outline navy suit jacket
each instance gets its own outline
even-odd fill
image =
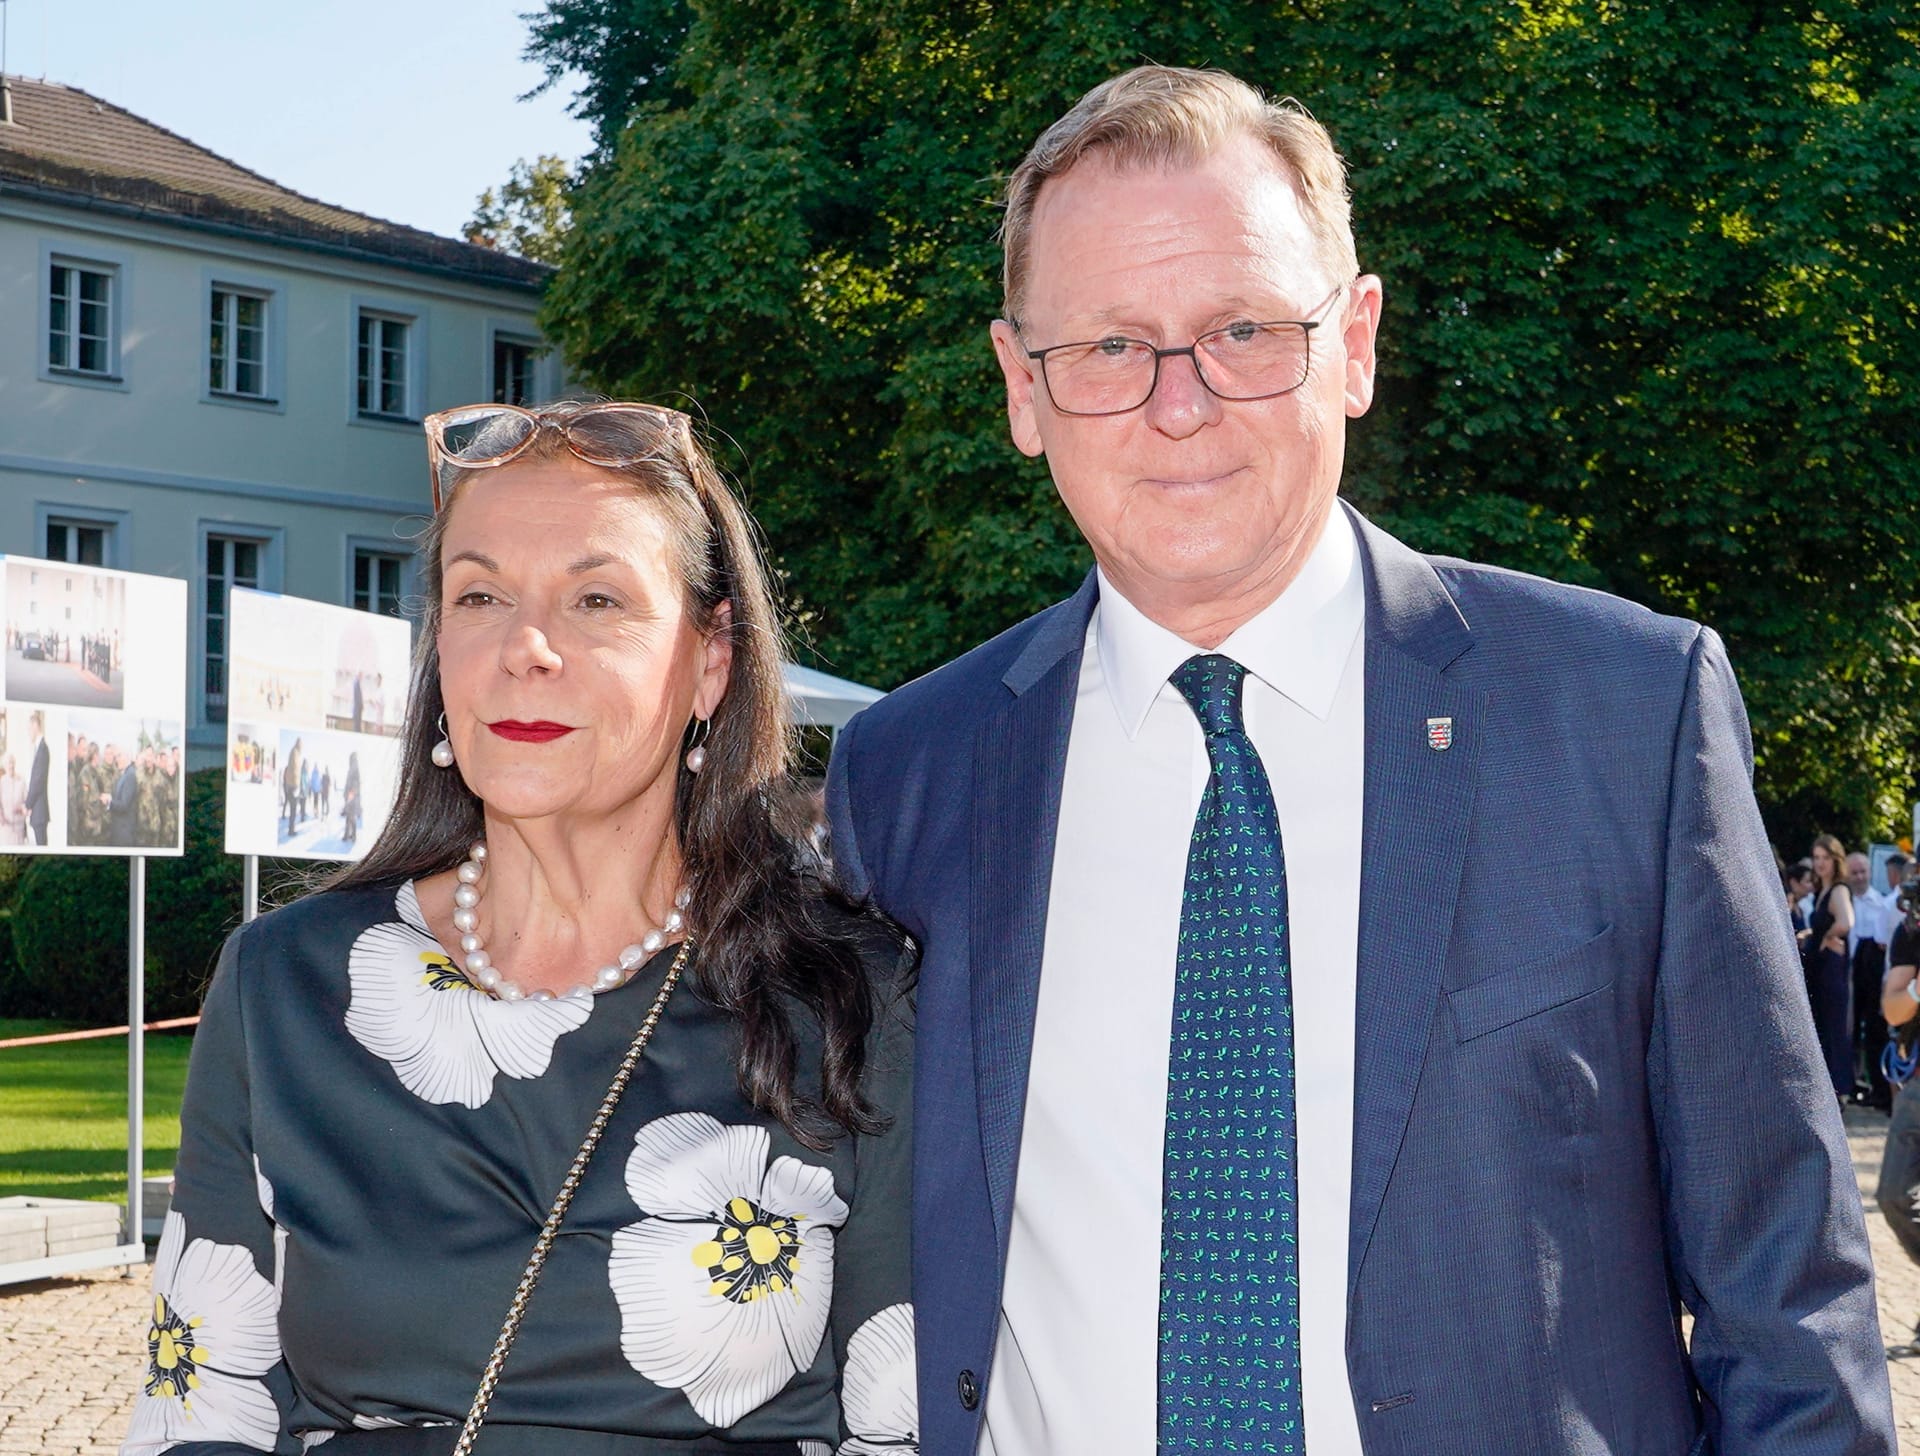
[[[1365,752],[1346,1364],[1368,1456],[1818,1453],[1888,1456],[1896,1449],[1861,1206],[1836,1104],[1817,1052],[1787,916],[1752,793],[1749,727],[1722,645],[1712,632],[1611,598],[1501,570],[1418,555],[1356,515],[1365,577]],[[1074,596],[878,703],[842,731],[829,778],[834,855],[844,881],[898,918],[921,947],[913,1249],[924,1456],[972,1453],[997,1333],[1063,770],[1095,580]],[[1451,746],[1431,746],[1431,718],[1451,718]],[[1690,1357],[1681,1337],[1681,1305],[1695,1316]]]

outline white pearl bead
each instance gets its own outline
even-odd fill
[[[664,936],[660,930],[649,931],[641,943],[644,954],[650,955],[660,950],[664,944]]]
[[[491,966],[491,958],[485,950],[477,948],[466,955],[466,965],[469,972],[477,972]]]
[[[556,999],[553,992],[544,988],[534,990],[528,995],[527,1000],[538,1002],[550,1002]]]
[[[686,766],[689,771],[697,774],[703,769],[706,761],[706,751],[704,747],[695,747],[686,754]]]
[[[461,935],[460,944],[463,953],[470,955],[483,948],[483,939],[475,933],[469,932]]]
[[[462,884],[469,885],[475,884],[481,878],[483,871],[479,864],[469,861],[461,864],[456,871],[457,877]]]
[[[595,993],[590,987],[583,985],[576,985],[568,990],[560,999],[582,1002],[591,1002]]]
[[[683,927],[685,923],[684,916],[680,910],[676,909],[668,913],[662,929],[669,934],[678,933]]]
[[[498,987],[502,981],[501,973],[490,964],[476,967],[469,963],[469,972],[473,979],[485,989],[492,990]]]
[[[674,903],[676,907],[684,910],[690,904],[691,894],[689,887],[683,887],[677,892]]]
[[[619,965],[608,965],[597,971],[594,980],[594,988],[600,990],[609,990],[620,986],[627,978],[628,971]]]
[[[442,740],[434,745],[431,751],[431,758],[434,764],[443,769],[451,767],[454,762],[454,754],[449,742]]]
[[[458,884],[454,893],[454,900],[456,905],[465,908],[471,908],[477,905],[480,897],[479,892],[472,884]]]
[[[634,943],[621,948],[617,958],[619,966],[625,970],[630,971],[637,968],[646,958],[646,953],[642,945]]]
[[[469,859],[477,863],[484,862],[488,856],[488,850],[484,841],[477,841],[470,847]]]
[[[502,977],[497,983],[493,989],[498,998],[503,1001],[514,1002],[526,999],[526,993],[515,983]]]
[[[473,932],[477,926],[477,915],[474,909],[466,907],[459,907],[454,910],[452,918],[454,926],[463,932]]]

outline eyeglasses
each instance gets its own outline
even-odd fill
[[[527,451],[544,428],[558,431],[570,453],[589,464],[619,469],[655,456],[659,443],[634,428],[649,423],[683,441],[691,441],[691,420],[685,413],[665,407],[625,402],[610,402],[560,410],[532,410],[509,404],[470,405],[429,415],[422,421],[427,435],[435,512],[444,504],[444,477],[453,470],[485,469],[506,465]]]
[[[1300,388],[1309,376],[1311,334],[1328,308],[1352,286],[1341,283],[1305,319],[1234,323],[1201,335],[1188,347],[1162,349],[1144,341],[1118,336],[1027,351],[1027,357],[1040,362],[1043,382],[1054,408],[1064,415],[1099,416],[1125,413],[1145,405],[1155,390],[1163,358],[1188,356],[1203,387],[1222,400],[1246,401],[1278,397]]]

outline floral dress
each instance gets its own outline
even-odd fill
[[[295,1452],[326,1444],[332,1456],[449,1452],[537,1234],[596,1108],[672,962],[670,946],[620,988],[589,998],[503,1003],[474,988],[428,932],[411,884],[322,893],[260,918],[230,938],[207,995],[186,1086],[175,1194],[156,1257],[145,1376],[123,1455]],[[882,990],[864,1087],[892,1128],[813,1152],[744,1100],[735,1077],[733,1025],[698,993],[697,947],[560,1227],[476,1448],[500,1456],[651,1456],[715,1450],[742,1456],[854,1456],[917,1452],[912,1311],[908,1296],[910,1015],[882,955],[870,967]],[[817,1075],[820,1049],[810,1018],[795,1012],[801,1086]]]

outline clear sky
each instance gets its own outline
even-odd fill
[[[566,113],[572,89],[564,84],[530,102],[515,99],[541,81],[541,69],[521,59],[529,29],[520,14],[539,9],[539,0],[5,0],[8,72],[74,85],[306,195],[378,217],[456,237],[483,189],[503,182],[516,160],[554,152],[574,161],[590,147],[589,128]]]

